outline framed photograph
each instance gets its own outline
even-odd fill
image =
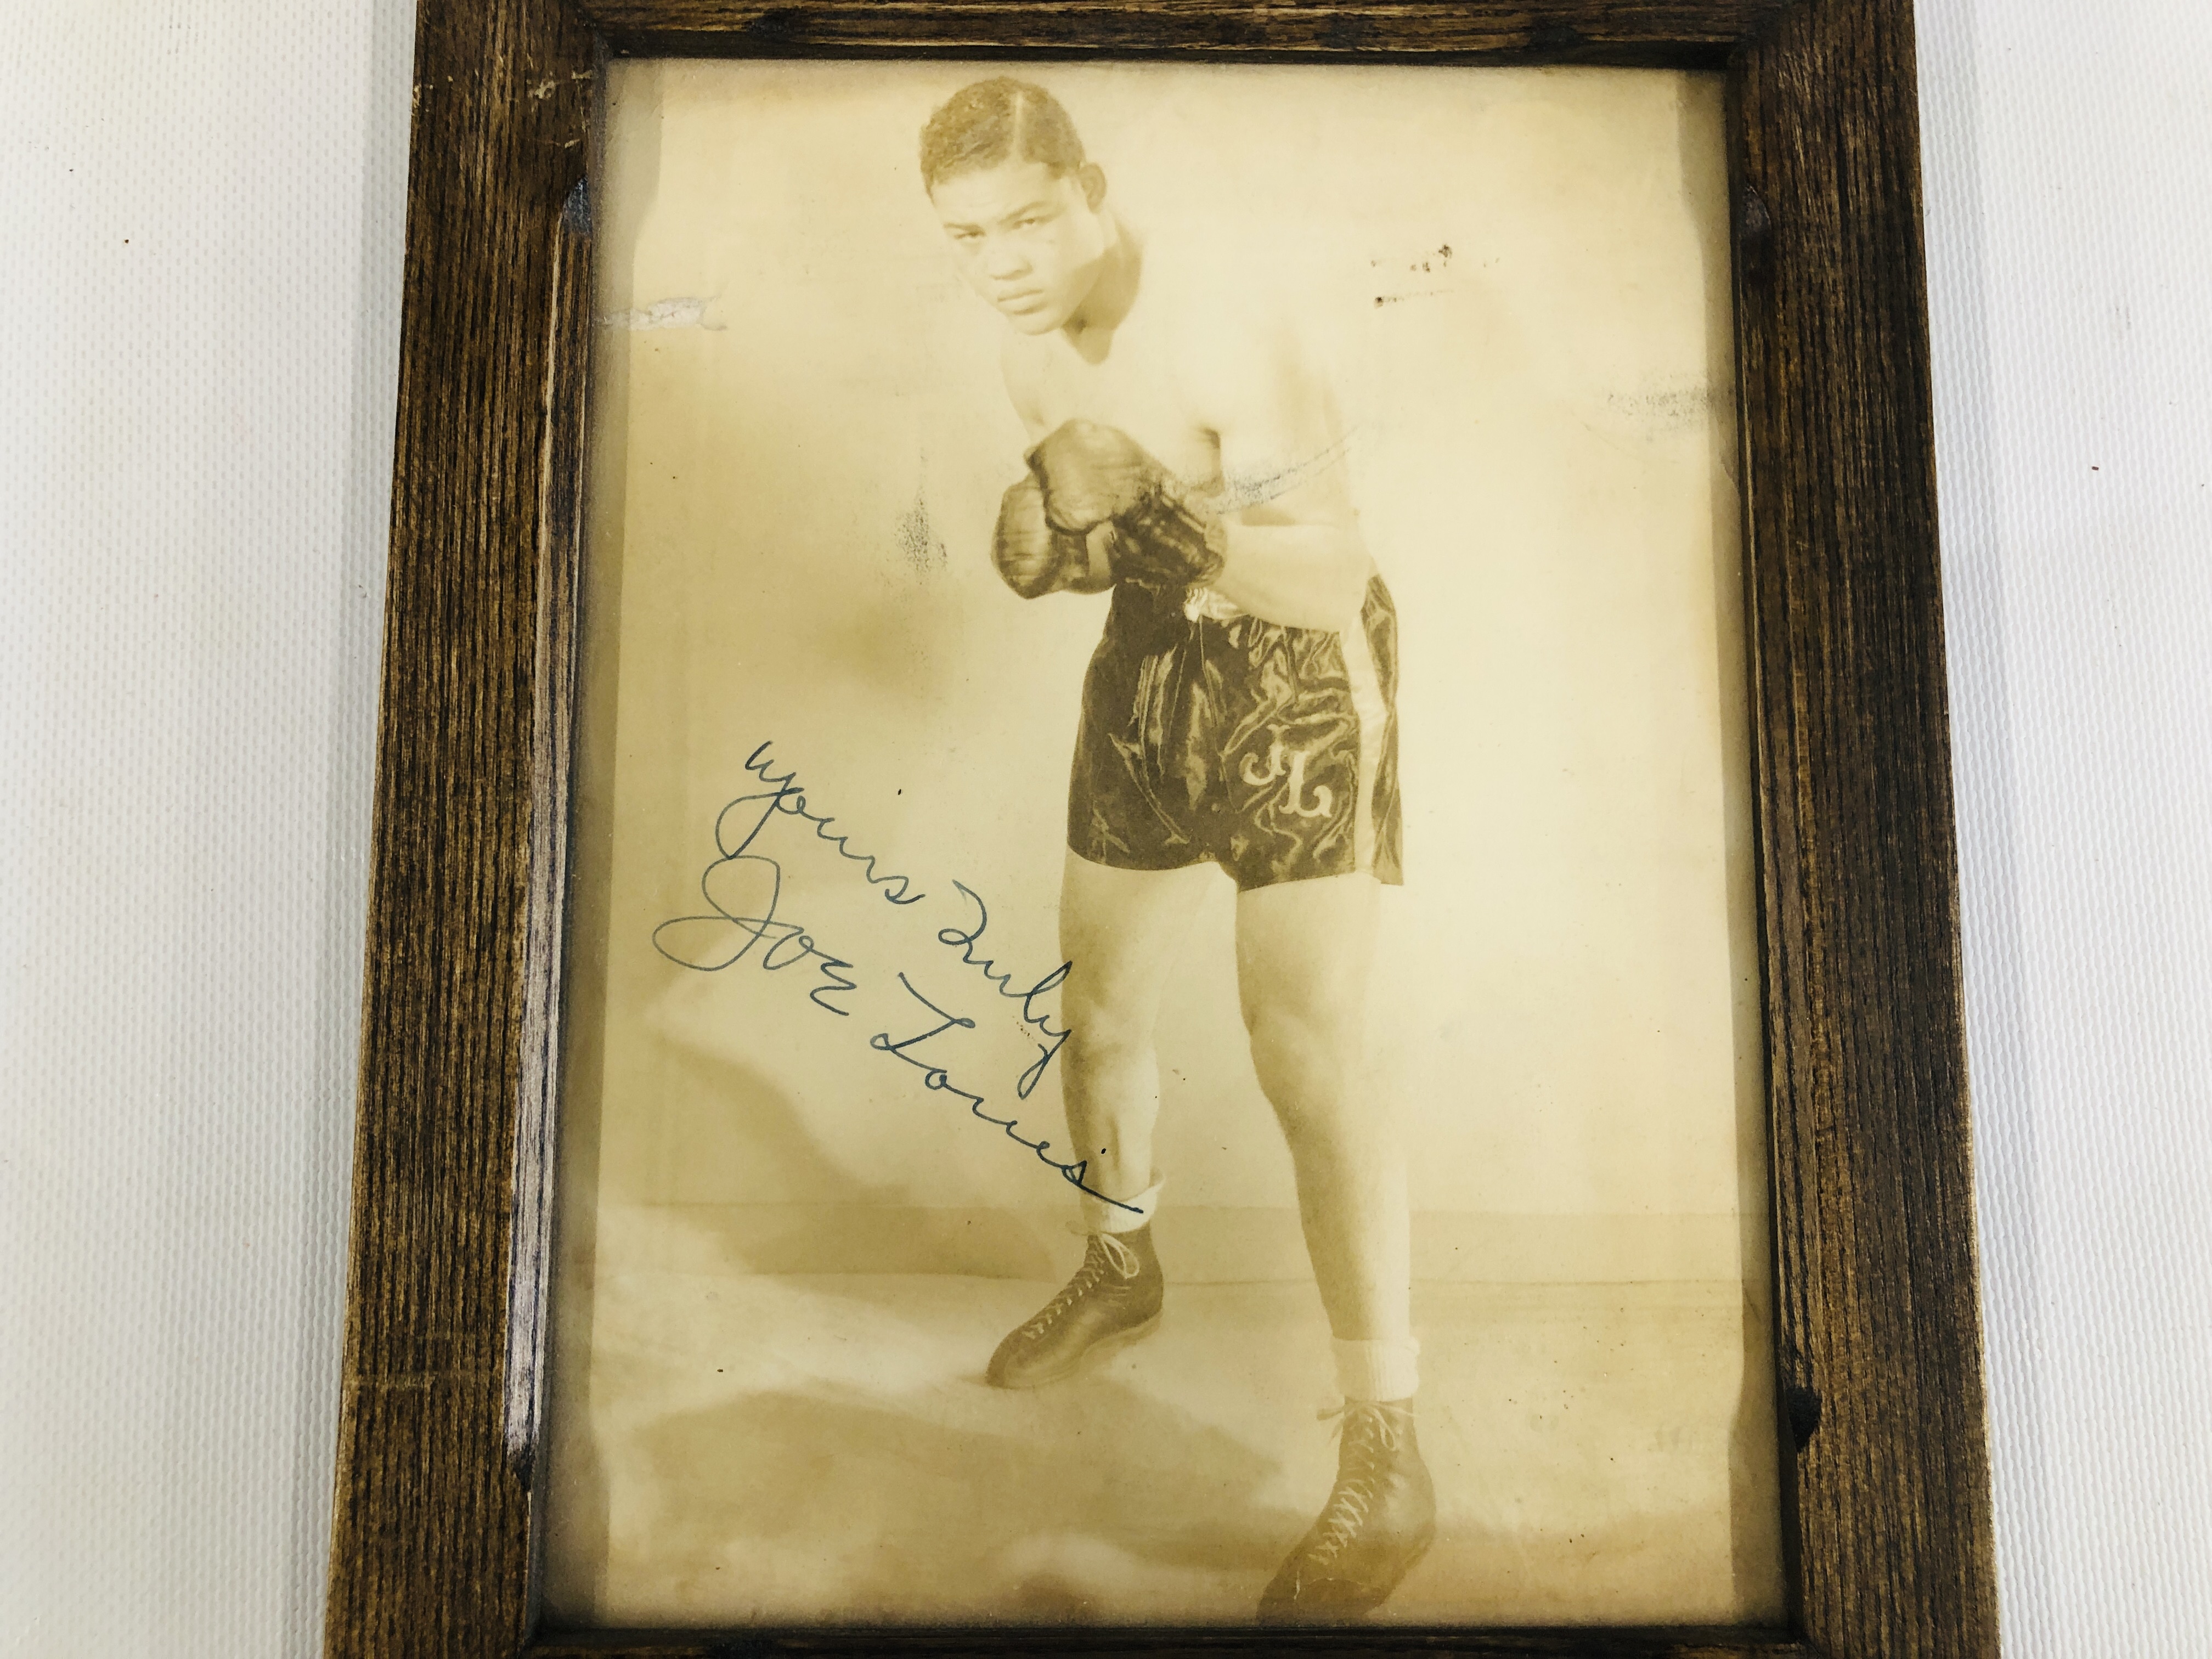
[[[1907,10],[1886,0],[1626,7],[807,5],[450,0],[422,14],[352,1285],[327,1636],[333,1655],[1208,1650],[1830,1655],[1995,1654]]]

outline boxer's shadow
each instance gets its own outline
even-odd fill
[[[669,1212],[682,1222],[693,1270],[761,1274],[950,1274],[1047,1280],[1065,1271],[1030,1223],[991,1211],[919,1206],[904,1192],[856,1176],[828,1151],[809,1121],[835,1104],[802,1105],[763,1073],[729,1058],[679,1050],[667,1059],[659,1135],[663,1146],[678,1148],[689,1170],[742,1171],[742,1188],[725,1202],[702,1201],[688,1190]],[[666,1194],[608,1194],[625,1203],[666,1201]]]
[[[1015,1218],[902,1206],[889,1188],[856,1178],[826,1150],[799,1103],[761,1073],[736,1060],[670,1045],[659,1073],[665,1091],[657,1139],[693,1169],[744,1171],[744,1190],[796,1195],[792,1204],[684,1202],[696,1193],[666,1186],[665,1159],[603,1156],[600,1118],[607,1108],[578,1091],[563,1134],[564,1207],[585,1194],[625,1206],[653,1206],[655,1262],[694,1273],[820,1275],[816,1289],[839,1294],[838,1275],[923,1273],[1050,1280],[1057,1275],[1050,1252]],[[559,1562],[553,1601],[582,1616],[606,1596],[612,1498],[604,1452],[592,1431],[592,1395],[614,1385],[588,1375],[600,1288],[592,1273],[573,1276],[556,1306],[556,1355],[551,1412],[556,1420]],[[598,1260],[601,1217],[563,1207],[564,1256],[578,1250]],[[557,1430],[564,1413],[573,1429]]]
[[[1307,1518],[1261,1507],[1255,1495],[1276,1465],[1231,1436],[1119,1382],[1096,1378],[1031,1395],[989,1394],[984,1428],[962,1389],[920,1391],[905,1409],[895,1397],[829,1384],[805,1392],[763,1392],[668,1416],[639,1432],[634,1443],[652,1482],[624,1528],[652,1540],[652,1577],[686,1601],[686,1614],[735,1616],[753,1607],[765,1618],[1066,1619],[1140,1615],[1241,1617]],[[777,1607],[754,1599],[764,1587]]]

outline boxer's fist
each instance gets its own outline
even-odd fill
[[[1224,568],[1227,544],[1226,529],[1221,518],[1191,501],[1179,489],[1170,486],[1152,491],[1144,500],[1092,532],[1095,538],[1109,538],[1115,578],[1167,591],[1212,583]]]
[[[1164,590],[1202,585],[1218,576],[1225,560],[1226,534],[1221,519],[1187,493],[1170,472],[1124,432],[1078,418],[1063,423],[1030,453],[1029,465],[1042,489],[1047,520],[1065,532],[1087,531],[1110,542],[1113,576]]]
[[[1082,532],[1135,508],[1170,478],[1166,469],[1137,443],[1118,429],[1079,418],[1066,422],[1029,452],[1028,463],[1042,491],[1047,516],[1055,529]]]
[[[1022,480],[1005,491],[994,536],[992,558],[1000,574],[1012,590],[1027,599],[1061,589],[1093,593],[1111,585],[1114,576],[1103,557],[1094,565],[1090,542],[1085,534],[1055,529],[1048,520],[1041,485],[1035,477]]]

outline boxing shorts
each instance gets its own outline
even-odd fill
[[[1070,787],[1067,842],[1082,858],[1118,869],[1165,870],[1213,860],[1243,890],[1364,870],[1389,884],[1402,883],[1395,707],[1397,649],[1395,608],[1379,575],[1369,581],[1358,630],[1307,629],[1272,623],[1242,611],[1206,588],[1167,592],[1127,581],[1115,587],[1106,626],[1086,675]]]

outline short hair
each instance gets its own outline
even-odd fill
[[[1084,166],[1086,160],[1080,138],[1063,106],[1042,87],[1008,76],[999,76],[972,83],[955,94],[933,112],[921,136],[920,159],[925,189],[933,190],[943,179],[963,172],[996,166],[1010,159],[1042,163],[1056,175],[1064,175]]]

